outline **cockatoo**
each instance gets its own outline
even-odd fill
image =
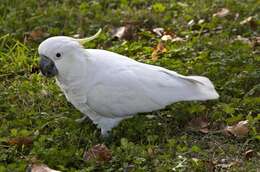
[[[85,115],[81,120],[83,120],[88,116],[101,130],[101,134],[105,135],[122,120],[133,116],[138,113],[145,112],[149,112],[161,109],[175,102],[181,101],[202,100],[217,99],[219,96],[210,80],[202,76],[184,76],[173,71],[157,66],[145,64],[116,53],[100,49],[84,49],[83,45],[87,42],[93,40],[101,33],[100,29],[95,35],[84,39],[77,39],[65,36],[57,36],[49,38],[41,43],[38,50],[40,58],[40,69],[42,74],[48,77],[56,77],[57,84],[61,89],[65,95],[67,100]]]

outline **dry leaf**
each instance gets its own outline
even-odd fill
[[[91,161],[93,160],[98,163],[106,162],[111,160],[112,158],[112,154],[110,150],[103,144],[98,144],[94,146],[93,147],[86,151],[85,152],[83,158],[86,161]]]
[[[255,37],[252,39],[252,43],[253,47],[259,46],[260,44],[260,37]]]
[[[212,160],[203,160],[204,163],[207,170],[207,171],[212,172],[216,171],[215,170],[215,168],[216,162]]]
[[[193,19],[189,21],[187,25],[189,26],[189,27],[194,25],[195,23],[195,21]]]
[[[42,89],[40,92],[40,94],[44,97],[48,97],[50,94],[50,92],[46,91],[48,90]]]
[[[245,158],[248,160],[253,157],[254,153],[255,153],[254,150],[251,149],[247,150],[244,154]]]
[[[181,42],[186,41],[184,39],[180,37],[175,37],[177,38],[172,39],[172,42]]]
[[[149,147],[147,150],[147,152],[150,158],[151,156],[151,158],[154,157],[155,157],[158,152],[158,149],[155,147]]]
[[[240,15],[241,14],[237,13],[236,12],[234,20],[238,20],[238,19]]]
[[[252,21],[253,19],[253,17],[252,16],[248,17],[239,23],[242,25],[244,25]]]
[[[73,38],[79,39],[80,37],[81,39],[81,34],[76,34],[72,36],[74,37]]]
[[[249,131],[248,124],[248,120],[244,120],[246,121],[241,121],[238,123],[232,126],[226,126],[228,127],[224,128],[224,132],[228,134],[229,133],[230,133],[235,136],[238,137],[242,137],[247,135]]]
[[[164,28],[154,28],[152,31],[158,36],[160,37],[163,36],[164,32]]]
[[[252,42],[247,38],[243,37],[239,35],[238,35],[236,39],[234,39],[242,42],[246,44],[252,45]]]
[[[204,19],[200,19],[198,22],[198,24],[202,24],[206,21]]]
[[[121,39],[130,40],[134,38],[134,32],[135,28],[133,24],[125,24],[127,25],[117,28],[113,29],[112,32],[112,37],[118,39],[123,40]]]
[[[24,43],[34,41],[38,41],[43,39],[49,36],[49,33],[45,32],[43,28],[36,28],[36,29],[28,33],[25,33],[24,38]]]
[[[188,124],[188,128],[189,128],[194,131],[199,131],[205,134],[207,134],[209,131],[208,127],[209,125],[208,119],[205,117],[199,117],[192,119]]]
[[[43,164],[33,164],[29,166],[26,171],[31,172],[59,172],[61,171],[54,170],[48,167],[47,165]]]
[[[231,162],[227,164],[217,164],[215,167],[219,169],[226,169],[227,170],[234,166],[239,166],[240,164],[240,162],[234,161],[235,162]]]
[[[155,61],[159,60],[158,59],[158,55],[161,53],[163,53],[167,52],[167,50],[162,42],[159,42],[155,48],[154,47],[153,52],[151,56],[152,56],[152,60]]]
[[[12,138],[7,141],[8,144],[13,145],[32,145],[33,141],[34,140],[30,137],[15,137],[17,138]]]
[[[201,128],[199,131],[205,134],[209,133],[209,129],[207,128]]]
[[[161,38],[162,42],[163,41],[173,40],[173,37],[170,35],[163,35]]]
[[[250,16],[248,17],[242,21],[241,20],[240,25],[244,25],[249,24],[250,27],[254,30],[256,30],[258,28],[258,24],[257,23],[252,16]]]
[[[221,18],[226,16],[230,13],[229,9],[225,8],[222,8],[221,10],[216,13],[213,14],[213,17],[220,17]]]

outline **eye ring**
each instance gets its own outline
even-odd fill
[[[59,53],[56,53],[55,57],[56,55],[55,59],[60,59],[61,57],[61,53],[57,52]]]
[[[56,53],[56,57],[59,57],[57,58],[61,57],[61,54],[60,53]]]

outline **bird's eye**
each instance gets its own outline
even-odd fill
[[[62,54],[58,53],[57,52],[56,57],[60,58],[58,57],[61,57],[61,55]]]
[[[60,59],[61,57],[61,53],[56,53],[56,59]]]

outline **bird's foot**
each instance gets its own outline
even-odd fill
[[[75,120],[77,123],[81,123],[85,121],[87,118],[86,114],[85,116],[84,116],[81,118]]]

